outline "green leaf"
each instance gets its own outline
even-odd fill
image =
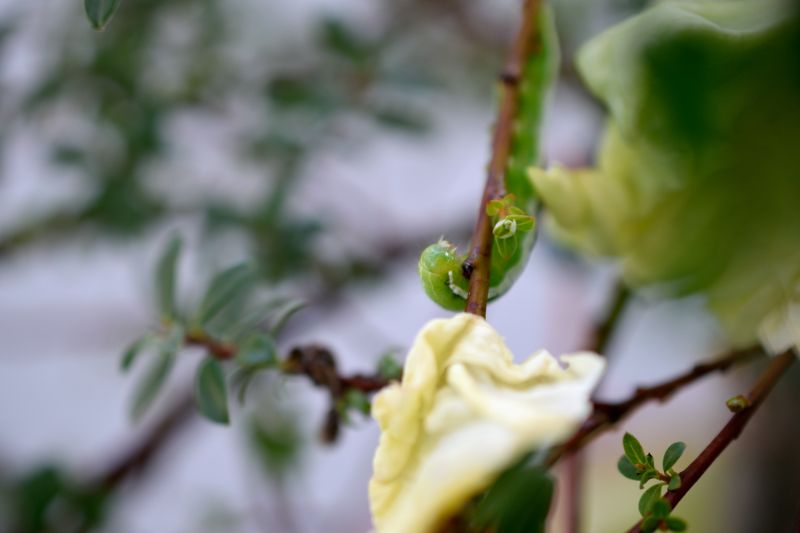
[[[514,253],[518,247],[518,240],[516,235],[506,238],[495,238],[494,240],[497,251],[501,258],[506,259],[510,258]]]
[[[629,479],[638,481],[640,477],[640,473],[627,457],[623,455],[620,458],[617,465],[619,472],[625,477]]]
[[[182,247],[182,239],[178,236],[174,236],[170,241],[164,250],[157,263],[156,272],[156,293],[159,311],[162,317],[168,318],[172,318],[176,315],[175,292],[176,270],[177,261]]]
[[[626,432],[623,438],[623,447],[625,454],[633,464],[647,464],[646,455],[640,442],[631,434]]]
[[[86,14],[92,26],[96,30],[102,30],[112,17],[119,5],[120,0],[85,0],[84,5]]]
[[[486,211],[488,215],[493,217],[498,215],[501,210],[505,208],[505,202],[500,199],[494,199],[487,204]]]
[[[544,533],[546,519],[549,512],[554,486],[553,481],[547,472],[539,468],[528,467],[522,462],[502,473],[476,505],[471,514],[471,519],[476,531],[488,529],[504,533]]]
[[[669,446],[664,455],[662,464],[664,471],[670,470],[681,457],[685,450],[685,443],[679,441],[674,443]]]
[[[402,377],[403,367],[391,354],[385,354],[379,360],[377,369],[379,375],[388,380],[398,380]]]
[[[643,520],[641,528],[643,532],[647,533],[655,531],[659,524],[659,519],[653,516],[649,516]]]
[[[358,411],[367,416],[369,416],[371,409],[370,401],[364,393],[355,389],[348,389],[345,394],[344,401],[346,409]]]
[[[139,420],[152,403],[162,388],[173,367],[176,354],[183,342],[183,328],[177,327],[171,331],[169,336],[161,341],[159,354],[151,364],[144,376],[139,383],[135,392],[130,414],[134,420]]]
[[[421,113],[410,109],[393,109],[385,107],[372,110],[372,116],[377,123],[384,126],[409,133],[422,133],[429,129],[430,125],[427,118]]]
[[[120,362],[120,368],[122,372],[127,372],[132,366],[135,360],[151,339],[148,337],[143,337],[133,342],[126,350],[123,355]]]
[[[321,22],[320,29],[320,39],[322,44],[331,52],[346,59],[355,63],[362,63],[370,56],[370,47],[368,43],[355,33],[354,29],[347,25],[344,21],[332,17],[328,17]]]
[[[213,319],[228,306],[240,304],[244,298],[249,297],[257,280],[255,267],[248,264],[240,264],[222,271],[212,279],[197,313],[197,321],[204,326]]]
[[[646,463],[651,469],[655,470],[655,464],[653,455],[651,453],[647,453],[646,458]]]
[[[290,318],[295,314],[306,306],[306,302],[298,300],[288,301],[286,305],[278,311],[273,319],[272,318],[273,324],[270,329],[270,335],[276,339]]]
[[[668,490],[672,491],[676,490],[680,487],[682,482],[679,474],[675,474],[671,476],[668,486]]]
[[[653,516],[662,519],[666,518],[669,514],[671,510],[671,506],[667,500],[662,497],[654,502],[652,509]]]
[[[508,218],[515,221],[517,224],[517,228],[516,228],[518,232],[528,232],[532,230],[535,226],[535,221],[534,217],[526,215],[510,215]]]
[[[252,369],[263,368],[273,366],[277,363],[277,358],[275,345],[273,339],[262,333],[257,333],[247,339],[237,353],[234,361],[243,367]]]
[[[638,504],[639,512],[643,517],[649,514],[652,510],[655,503],[661,498],[662,484],[659,483],[652,486],[645,491],[641,496]]]
[[[232,388],[237,390],[236,394],[239,405],[243,405],[245,401],[247,392],[257,373],[258,369],[240,368],[234,371],[231,377]]]
[[[670,516],[665,519],[666,524],[668,528],[668,530],[678,532],[685,531],[687,527],[687,523],[682,519],[675,517]]]
[[[643,471],[640,475],[639,479],[640,483],[640,488],[643,488],[646,483],[650,480],[658,477],[658,473],[652,469],[648,469]]]
[[[212,357],[206,357],[198,368],[195,380],[195,402],[198,409],[205,417],[214,422],[227,425],[229,421],[226,384],[224,374],[220,363]]]

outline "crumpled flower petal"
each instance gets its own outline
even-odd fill
[[[420,331],[407,357],[402,383],[392,384],[375,398],[372,411],[383,432],[374,459],[374,473],[369,486],[370,503],[376,530],[380,533],[424,533],[433,530],[486,488],[500,472],[531,450],[546,448],[566,439],[591,411],[590,395],[604,369],[604,360],[596,354],[586,352],[563,356],[560,362],[546,351],[539,351],[521,364],[514,364],[512,356],[499,334],[482,318],[471,314],[460,314],[448,319],[432,320]]]
[[[589,87],[606,105],[611,117],[599,152],[598,169],[572,171],[559,167],[531,172],[532,180],[555,222],[557,236],[589,253],[620,258],[625,280],[631,285],[654,287],[674,295],[701,293],[707,297],[708,305],[737,345],[759,340],[776,353],[800,344],[800,151],[796,148],[800,138],[800,17],[785,10],[789,4],[768,0],[724,2],[663,2],[595,37],[578,54],[578,66]]]

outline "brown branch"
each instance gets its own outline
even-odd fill
[[[763,373],[747,396],[746,407],[733,415],[729,421],[707,446],[687,468],[680,473],[681,485],[678,489],[667,491],[664,497],[669,503],[671,508],[675,507],[731,442],[739,437],[749,421],[780,378],[791,366],[797,356],[790,350],[775,358]],[[629,533],[636,533],[641,532],[641,521],[629,530]]]
[[[601,321],[597,322],[591,331],[590,336],[586,343],[588,349],[603,356],[607,356],[606,352],[627,304],[630,299],[631,293],[629,289],[621,282],[617,282],[613,289],[605,315]]]
[[[327,348],[315,345],[310,345],[293,348],[280,368],[287,375],[306,375],[316,386],[327,389],[331,399],[331,408],[326,418],[322,437],[327,443],[336,439],[340,423],[336,404],[351,388],[367,394],[380,390],[388,384],[388,380],[377,374],[362,374],[342,375],[338,373],[334,356]],[[166,444],[191,417],[194,412],[194,402],[192,394],[185,394],[183,398],[175,403],[140,441],[125,452],[93,480],[88,485],[106,492],[113,490],[130,477],[144,471]],[[224,360],[231,359],[236,355],[237,347],[219,342],[202,332],[194,332],[186,335],[186,344],[205,348],[211,355]]]
[[[465,264],[465,272],[469,274],[469,292],[464,311],[485,317],[488,297],[490,265],[493,236],[490,218],[486,210],[488,203],[492,200],[502,197],[505,193],[504,174],[513,139],[515,118],[517,114],[519,101],[519,88],[523,62],[541,44],[538,30],[538,22],[541,0],[525,0],[522,16],[522,23],[511,51],[505,68],[500,77],[502,85],[501,102],[493,138],[491,159],[488,167],[487,178],[473,234],[472,245]]]
[[[627,399],[619,402],[606,402],[594,401],[594,411],[575,434],[563,445],[555,449],[546,463],[551,466],[564,456],[571,454],[582,448],[591,440],[604,431],[609,429],[647,403],[654,401],[664,402],[686,386],[712,373],[723,372],[736,365],[763,355],[763,351],[759,346],[733,351],[712,362],[698,364],[688,371],[676,377],[655,385],[637,388],[635,392]]]
[[[191,331],[186,334],[184,341],[186,345],[203,347],[213,356],[218,359],[223,360],[231,359],[235,356],[238,349],[236,346],[220,342],[214,339],[203,331]]]
[[[195,412],[192,394],[184,394],[180,400],[176,401],[157,423],[135,444],[123,453],[109,466],[88,485],[104,492],[109,492],[115,489],[125,480],[142,473],[153,461],[165,446],[192,417]]]
[[[346,396],[348,390],[356,390],[366,394],[374,393],[388,385],[390,381],[377,373],[344,375],[338,371],[335,357],[329,348],[312,344],[293,348],[286,359],[281,363],[280,370],[286,375],[305,375],[316,386],[327,390],[330,403],[321,433],[322,440],[329,444],[337,439],[341,423],[340,410],[341,402]],[[186,335],[186,344],[205,348],[210,355],[222,360],[227,360],[235,357],[238,347],[234,345],[222,343],[212,338],[203,332],[192,332]]]
[[[330,350],[322,346],[312,344],[296,347],[291,350],[281,369],[285,374],[306,374],[315,385],[328,389],[333,396],[340,397],[348,389],[355,389],[365,393],[373,393],[388,385],[389,381],[378,374],[368,374],[358,373],[350,375],[338,374],[335,358]],[[203,332],[196,331],[187,333],[185,339],[186,344],[205,348],[209,354],[220,360],[228,360],[234,358],[238,350],[237,346],[220,342]]]

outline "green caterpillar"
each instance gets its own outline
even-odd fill
[[[535,225],[532,215],[538,209],[538,198],[527,175],[527,167],[539,163],[538,129],[544,106],[547,89],[555,77],[558,64],[558,52],[552,13],[544,7],[539,14],[541,45],[527,60],[521,72],[518,107],[511,148],[504,178],[507,197],[490,202],[486,211],[492,218],[494,233],[490,269],[489,300],[495,299],[507,291],[523,270],[536,239]],[[424,250],[419,260],[418,269],[424,290],[433,301],[448,310],[463,310],[468,292],[469,281],[464,268],[465,255],[459,254],[455,246],[443,239]]]

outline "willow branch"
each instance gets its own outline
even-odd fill
[[[493,237],[490,219],[486,209],[489,202],[503,196],[505,192],[504,174],[513,139],[515,119],[518,111],[520,82],[524,61],[541,44],[538,29],[538,17],[542,0],[525,0],[522,16],[522,23],[500,79],[502,86],[500,107],[493,137],[491,158],[489,163],[486,181],[473,234],[471,249],[465,264],[465,269],[469,274],[469,293],[464,311],[485,317],[488,297],[490,264]]]
[[[746,406],[740,411],[734,414],[729,421],[690,465],[680,473],[681,485],[678,489],[667,491],[664,497],[669,503],[672,509],[676,506],[732,441],[738,438],[752,417],[778,381],[795,361],[796,355],[789,351],[776,357],[759,378],[753,388],[747,396]],[[631,533],[637,533],[641,531],[641,521],[628,531]]]
[[[701,363],[684,373],[661,383],[639,388],[627,399],[619,402],[606,402],[594,401],[594,411],[575,434],[563,445],[555,449],[548,459],[548,465],[553,465],[564,456],[571,454],[582,448],[598,435],[607,430],[649,402],[664,402],[685,387],[712,373],[724,372],[734,366],[764,355],[761,347],[752,347],[746,349],[733,351],[711,362]]]

